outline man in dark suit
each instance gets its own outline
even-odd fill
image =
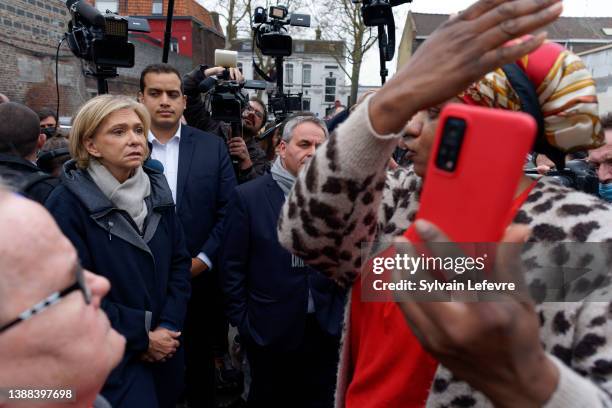
[[[313,155],[316,147],[325,141],[327,131],[323,122],[313,116],[297,116],[287,121],[279,150],[279,156],[273,165],[271,173],[237,187],[230,201],[219,263],[223,272],[223,286],[227,301],[226,312],[231,323],[237,327],[245,345],[251,368],[252,380],[248,402],[250,407],[332,407],[341,323],[346,292],[318,272],[304,265],[303,261],[282,248],[277,237],[277,220],[286,196],[290,190],[300,169]]]
[[[166,64],[155,64],[147,67],[141,72],[139,101],[146,106],[151,116],[151,130],[149,137],[152,158],[161,162],[176,205],[178,215],[184,230],[188,249],[192,258],[192,294],[188,308],[184,331],[185,348],[187,399],[191,407],[212,407],[214,396],[214,367],[211,328],[215,321],[215,315],[224,313],[221,309],[212,307],[215,292],[221,290],[215,273],[217,253],[219,249],[226,204],[236,184],[236,180],[226,146],[220,138],[180,123],[186,103],[180,73],[173,67]],[[169,378],[169,385],[179,382],[183,379]]]

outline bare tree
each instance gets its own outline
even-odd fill
[[[343,39],[345,43],[345,52],[340,55],[334,55],[340,66],[351,82],[350,104],[356,103],[361,67],[365,53],[374,45],[377,39],[376,33],[369,27],[365,26],[361,15],[360,4],[356,4],[349,0],[339,0],[329,1],[326,5],[322,5],[314,0],[310,0],[312,13],[321,16],[318,18],[323,38],[331,40]],[[344,58],[352,65],[350,71],[346,68]]]
[[[219,13],[225,22],[226,34],[226,42],[225,46],[228,50],[232,46],[232,42],[238,38],[249,38],[253,36],[252,28],[253,14],[256,7],[263,7],[268,11],[270,6],[274,5],[281,4],[287,7],[290,13],[295,12],[305,6],[307,0],[285,0],[281,2],[280,0],[209,0],[203,1],[199,1],[210,10]],[[255,60],[259,67],[269,76],[275,77],[275,62],[274,58],[264,56],[258,48],[254,47],[254,54]],[[291,28],[292,36],[299,36],[305,34],[305,29],[301,29]]]
[[[249,15],[248,10],[250,6],[251,0],[210,0],[206,1],[199,1],[211,11],[217,12],[225,23],[225,48],[227,49],[231,48],[232,41],[237,39],[242,27],[245,25],[245,18]]]

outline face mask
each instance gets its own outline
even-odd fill
[[[612,202],[612,183],[608,183],[604,184],[600,183],[599,186],[599,193],[600,197],[606,201],[611,202]]]
[[[56,133],[56,129],[51,127],[47,127],[47,128],[42,129],[42,133],[44,133],[48,139],[52,138]]]

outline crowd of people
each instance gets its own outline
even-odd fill
[[[225,68],[202,65],[183,76],[169,64],[153,64],[142,70],[138,95],[101,95],[86,102],[74,116],[68,136],[60,129],[56,111],[38,111],[0,97],[0,295],[0,407],[22,406],[12,391],[23,389],[70,389],[74,407],[315,407],[612,407],[612,318],[610,252],[602,266],[595,255],[570,252],[562,245],[573,242],[612,243],[612,115],[600,116],[594,80],[579,57],[535,32],[558,18],[562,9],[560,0],[481,0],[441,25],[387,84],[324,122],[310,112],[293,113],[263,142],[258,137],[270,126],[265,102],[253,95],[242,112],[241,136],[227,123],[213,119],[198,87],[203,80],[223,74]],[[401,296],[377,302],[364,301],[362,289],[368,259],[394,243],[405,243],[402,233],[412,226],[426,245],[450,241],[442,230],[417,216],[441,112],[449,102],[519,112],[525,105],[504,68],[513,63],[531,82],[543,117],[529,162],[543,175],[569,158],[583,160],[598,180],[598,194],[588,194],[545,177],[521,177],[514,195],[512,220],[501,241],[527,245],[519,255],[500,245],[498,259],[524,258],[513,265],[534,290],[530,299],[511,297],[505,302],[416,302]],[[590,289],[591,297],[553,298],[536,271],[548,258],[567,268],[588,268],[596,277],[567,287],[569,295]],[[231,79],[244,80],[239,70],[229,69]],[[41,406],[64,406],[60,400],[40,402]],[[505,152],[491,151],[487,161]]]

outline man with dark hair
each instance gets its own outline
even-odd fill
[[[56,177],[59,177],[64,163],[70,160],[69,143],[67,138],[60,136],[56,136],[48,139],[40,150],[36,164],[41,170]]]
[[[55,135],[58,127],[58,119],[56,113],[52,109],[48,108],[44,108],[38,111],[38,115],[40,122],[40,127],[41,131],[46,135],[47,139],[49,139]]]
[[[227,203],[236,183],[227,148],[221,139],[189,126],[182,125],[180,121],[187,100],[183,94],[181,76],[175,68],[166,64],[155,64],[145,68],[141,75],[141,90],[138,96],[139,101],[144,104],[151,116],[151,128],[148,137],[151,147],[151,157],[161,162],[176,205],[176,210],[185,232],[187,246],[192,258],[192,295],[190,300],[184,329],[187,395],[188,404],[194,407],[211,406],[214,393],[214,372],[212,327],[223,313],[221,308],[215,307],[214,298],[220,291],[215,263],[220,241]],[[180,379],[168,379],[175,382]]]
[[[242,138],[231,134],[230,124],[211,119],[211,114],[206,107],[199,89],[199,85],[205,78],[221,75],[224,71],[225,67],[209,67],[202,64],[200,67],[185,75],[183,79],[187,101],[187,106],[185,112],[185,118],[189,124],[205,131],[213,133],[227,140],[231,156],[239,162],[235,168],[238,184],[254,179],[270,170],[270,166],[266,154],[259,145],[255,137],[264,126],[267,120],[266,104],[259,98],[251,97],[248,105],[242,113]],[[243,80],[242,74],[235,68],[230,68],[230,78],[239,81]]]
[[[0,128],[0,176],[15,189],[27,197],[39,202],[43,203],[57,184],[57,180],[51,176],[43,172],[34,164],[38,150],[43,146],[47,137],[41,133],[37,114],[26,106],[12,102],[0,103],[0,123],[4,124]]]
[[[177,76],[180,80],[180,89],[181,93],[184,93],[184,87],[181,75],[179,71],[173,66],[168,64],[160,63],[158,64],[153,64],[149,65],[141,72],[139,84],[140,86],[140,92],[144,93],[146,85],[145,81],[145,77],[149,74],[173,74]]]

